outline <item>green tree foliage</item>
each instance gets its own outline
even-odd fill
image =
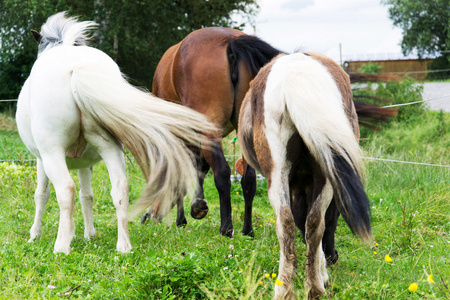
[[[94,1],[74,0],[69,1],[55,0],[0,0],[0,99],[16,98],[24,81],[28,76],[31,67],[36,58],[37,46],[30,33],[31,28],[38,30],[50,15],[60,11],[67,11],[70,16],[80,16],[80,20],[94,20],[100,25],[90,45],[102,50],[112,57],[129,77],[134,84],[150,88],[155,68],[162,55],[170,46],[179,42],[188,34],[194,30],[204,27],[219,26],[242,28],[243,24],[235,24],[230,17],[234,12],[250,19],[256,13],[258,6],[255,0],[143,0],[136,1],[116,0],[98,0]]]
[[[403,38],[401,43],[402,51],[406,54],[416,51],[419,57],[429,54],[438,56],[438,59],[431,65],[432,69],[437,70],[447,69],[450,64],[450,0],[381,0],[382,4],[388,6],[389,12],[389,16],[393,21],[395,26],[400,27],[403,31]],[[433,76],[439,76],[444,74],[436,74]]]
[[[402,49],[405,54],[411,53],[415,49],[419,55],[430,54],[438,54],[450,50],[450,0],[382,0],[383,4],[388,6],[389,16],[393,21],[395,26],[400,27],[403,31],[403,38],[401,44]]]

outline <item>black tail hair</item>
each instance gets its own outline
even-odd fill
[[[230,74],[234,87],[239,80],[239,74],[238,63],[242,60],[244,60],[250,72],[252,78],[254,78],[262,67],[276,56],[283,53],[266,42],[255,36],[247,35],[241,35],[233,38],[228,42],[227,51],[227,55],[230,67]]]
[[[371,235],[371,229],[370,206],[368,197],[364,190],[360,175],[356,171],[347,160],[335,152],[334,155],[334,160],[340,193],[340,198],[336,203],[339,211],[342,215],[345,221],[353,233],[365,240],[369,239]]]

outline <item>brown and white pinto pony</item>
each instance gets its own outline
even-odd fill
[[[305,237],[307,252],[305,284],[305,293],[309,299],[319,298],[325,291],[325,285],[328,280],[325,256],[322,247],[322,240],[325,228],[325,212],[333,199],[352,232],[368,242],[372,239],[369,200],[363,188],[357,117],[352,100],[352,96],[349,78],[342,68],[328,58],[315,53],[298,53],[289,55],[279,55],[263,68],[254,79],[242,105],[240,113],[238,138],[243,154],[247,161],[267,178],[269,200],[276,214],[276,230],[280,245],[279,273],[278,278],[283,284],[275,286],[275,299],[296,299],[292,280],[296,273],[297,260],[295,253],[295,223],[306,219]]]

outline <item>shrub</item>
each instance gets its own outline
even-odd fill
[[[366,64],[363,64],[358,70],[359,73],[379,74],[382,68],[383,67],[379,64],[370,62]]]

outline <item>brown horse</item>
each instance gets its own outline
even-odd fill
[[[247,35],[240,31],[227,28],[204,28],[191,33],[184,40],[168,49],[158,64],[153,80],[152,93],[156,96],[191,108],[206,115],[222,132],[209,136],[214,142],[214,147],[202,147],[201,154],[198,164],[199,175],[198,180],[199,184],[195,196],[191,203],[191,215],[195,218],[202,218],[208,213],[208,208],[203,191],[203,180],[210,167],[212,168],[216,187],[219,193],[221,222],[220,233],[231,237],[233,233],[232,214],[230,195],[231,184],[230,179],[231,170],[224,156],[221,139],[238,127],[238,119],[240,107],[246,93],[249,88],[249,83],[263,65],[281,52],[256,37]],[[253,236],[252,219],[252,204],[256,189],[256,172],[244,161],[244,173],[241,181],[245,202],[245,214],[243,234]],[[186,224],[181,198],[178,204],[177,226]],[[147,213],[140,221],[145,222],[151,214]]]
[[[302,222],[307,248],[305,291],[309,299],[319,298],[325,291],[324,287],[328,280],[326,268],[326,258],[321,246],[326,226],[325,214],[333,199],[337,207],[352,231],[366,241],[370,241],[372,235],[370,221],[369,200],[363,188],[361,177],[361,160],[358,142],[359,133],[356,113],[353,103],[349,77],[342,69],[330,59],[315,53],[298,53],[290,55],[280,55],[260,70],[244,100],[240,113],[238,138],[245,159],[267,178],[269,200],[277,216],[276,230],[280,245],[279,275],[275,290],[275,299],[296,299],[292,278],[296,275],[295,234],[295,223]]]

